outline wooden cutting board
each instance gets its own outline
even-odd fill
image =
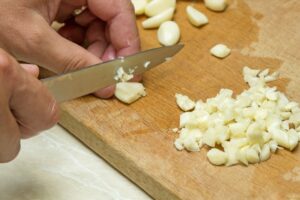
[[[217,167],[208,163],[206,156],[206,148],[196,153],[190,153],[185,151],[179,152],[174,149],[173,142],[177,135],[172,133],[171,129],[178,126],[180,112],[175,103],[174,93],[178,92],[185,94],[195,99],[205,99],[216,95],[220,88],[231,88],[236,94],[247,88],[242,78],[241,71],[244,65],[260,68],[267,68],[280,71],[282,78],[274,83],[292,99],[300,102],[300,0],[275,0],[269,1],[249,0],[245,1],[241,0],[231,1],[228,9],[223,13],[216,13],[208,10],[203,6],[202,1],[194,1],[194,5],[206,14],[210,20],[208,25],[201,28],[195,28],[188,23],[184,8],[192,2],[181,0],[178,4],[175,20],[179,23],[182,33],[181,42],[185,44],[185,48],[175,57],[170,61],[144,74],[144,81],[148,96],[129,106],[123,104],[115,100],[100,100],[90,96],[65,103],[61,106],[62,112],[61,125],[71,132],[89,147],[156,199],[165,200],[183,199],[188,200],[211,199],[300,199],[300,149],[298,148],[292,153],[282,149],[268,161],[247,167],[241,165],[230,167]],[[159,46],[156,37],[156,30],[144,31],[140,25],[144,17],[138,17],[143,50]],[[226,43],[232,50],[232,54],[225,59],[221,60],[209,55],[209,49],[216,43]]]

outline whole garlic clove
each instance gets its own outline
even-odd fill
[[[145,14],[150,17],[152,17],[161,13],[166,10],[170,8],[176,8],[176,0],[152,0],[146,5],[145,10]]]
[[[226,9],[227,5],[227,1],[225,0],[204,0],[204,3],[206,7],[213,11],[219,11],[217,12],[224,11]]]
[[[164,22],[171,20],[173,17],[173,13],[174,15],[175,8],[168,8],[168,9],[164,11],[159,14],[147,19],[144,21],[142,23],[143,28],[146,29],[156,28],[158,27]]]
[[[220,58],[224,58],[228,56],[231,52],[231,51],[226,45],[222,44],[219,44],[215,45],[215,46],[211,48],[210,53],[214,56]]]
[[[157,34],[158,39],[161,44],[165,46],[170,46],[174,45],[179,41],[180,37],[180,31],[179,27],[176,22],[172,21],[167,21],[163,23],[162,23],[159,28]]]
[[[186,11],[189,21],[191,24],[197,27],[204,25],[208,23],[208,19],[203,13],[191,6],[187,6]]]

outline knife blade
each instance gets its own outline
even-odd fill
[[[134,75],[142,74],[144,72],[153,68],[166,61],[172,57],[176,54],[182,49],[184,45],[180,44],[174,46],[162,47],[148,50],[129,56],[125,57],[121,57],[117,59],[110,61],[101,63],[84,68],[74,71],[44,79],[41,80],[43,83],[49,90],[58,102],[61,102],[73,99],[89,94],[98,90],[117,83],[115,77],[118,69],[123,68],[126,73],[130,73],[130,72]]]

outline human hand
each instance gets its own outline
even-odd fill
[[[75,70],[75,69],[87,66],[120,56],[130,55],[139,51],[140,45],[133,9],[130,0],[48,0],[44,1],[38,0],[29,0],[25,1],[13,0],[2,0],[0,10],[1,15],[4,16],[0,20],[0,48],[4,49],[19,60],[39,65],[57,73]],[[114,91],[113,86],[95,93],[98,96],[104,98],[112,96]],[[54,20],[67,23],[64,27],[59,30],[60,35],[49,26]],[[74,11],[84,5],[87,9],[79,15],[74,17]],[[87,41],[87,50],[76,44],[81,44]]]
[[[0,163],[10,161],[15,158],[19,151],[20,147],[20,138],[28,138],[43,130],[48,129],[56,123],[58,119],[58,110],[54,99],[50,94],[46,87],[36,78],[38,70],[37,66],[24,65],[21,67],[16,60],[0,49]]]

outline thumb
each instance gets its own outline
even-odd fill
[[[40,21],[38,26],[33,25],[31,32],[27,32],[26,34],[31,36],[25,36],[24,41],[25,45],[31,49],[31,51],[22,51],[20,56],[23,61],[30,63],[34,63],[40,66],[42,66],[53,72],[60,73],[76,70],[76,69],[92,65],[101,62],[100,58],[99,58],[92,54],[82,47],[66,39],[61,36],[46,23],[46,21]]]

